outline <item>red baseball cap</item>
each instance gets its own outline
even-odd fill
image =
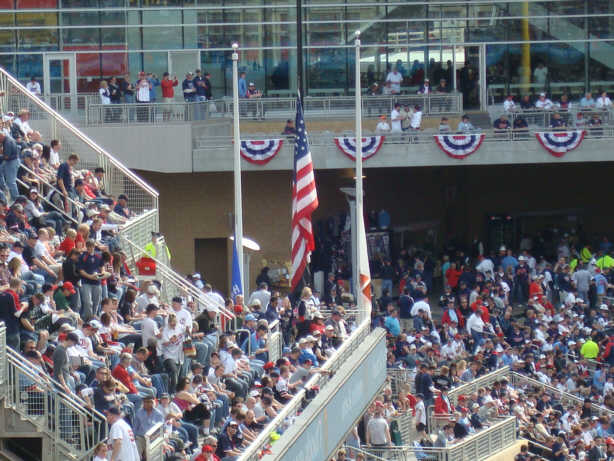
[[[76,293],[76,291],[73,284],[69,281],[65,281],[62,286],[63,289],[67,289],[71,295]]]

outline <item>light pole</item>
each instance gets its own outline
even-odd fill
[[[238,44],[233,42],[232,47],[233,51],[232,56],[233,82],[233,121],[234,157],[233,167],[234,177],[234,229],[241,280],[245,282],[243,251],[243,235],[242,212],[242,191],[241,174],[240,137],[239,106],[238,79]],[[243,283],[243,289],[244,293],[249,293],[249,288]]]
[[[363,238],[364,229],[363,216],[363,185],[362,162],[362,124],[360,66],[360,31],[355,31],[355,111],[356,115],[355,124],[355,174],[356,178],[355,187],[355,199],[356,203],[355,222],[356,237],[352,238],[355,263],[357,270],[354,280],[357,303],[358,307],[363,315],[362,296],[362,283],[360,273],[361,263],[360,259],[362,256],[358,246],[358,238]],[[357,228],[362,225],[362,229]]]

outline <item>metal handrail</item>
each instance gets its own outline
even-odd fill
[[[92,455],[97,444],[103,440],[108,432],[106,418],[94,408],[90,408],[77,396],[69,395],[63,392],[59,383],[50,377],[39,375],[40,371],[30,365],[19,354],[8,347],[4,347],[3,351],[8,365],[6,369],[8,384],[6,405],[34,424],[42,431],[47,434],[72,453],[77,453],[80,460]],[[20,380],[23,375],[34,384],[27,387],[39,389],[41,395],[40,408],[36,407],[34,415],[29,408],[30,398],[24,399],[24,395],[30,397],[27,391],[21,388]]]
[[[453,388],[448,392],[448,397],[452,402],[456,403],[458,396],[470,394],[477,391],[478,389],[502,378],[510,376],[510,366],[506,366],[482,376],[474,380]]]
[[[60,213],[66,218],[70,220],[75,224],[79,224],[79,222],[71,216],[65,213],[65,211],[56,206],[54,203],[47,199],[44,195],[39,193],[41,200],[56,211]],[[22,179],[17,178],[16,183],[26,188],[30,186],[21,180]]]
[[[163,461],[164,457],[163,445],[164,437],[164,425],[161,423],[157,423],[144,434],[145,444],[145,459],[148,461]]]
[[[156,262],[156,271],[158,272],[179,290],[193,297],[196,301],[204,306],[215,307],[219,313],[223,315],[228,319],[234,318],[235,314],[219,303],[214,303],[212,299],[207,296],[178,274],[171,268],[167,266],[161,261],[148,255],[152,259]],[[138,246],[126,237],[125,233],[119,232],[120,241],[128,246],[127,250],[129,255],[128,260],[130,261],[133,257],[136,258],[146,253],[142,248]],[[136,264],[136,259],[132,262]]]
[[[550,385],[541,382],[525,375],[513,371],[509,374],[513,383],[524,382],[534,386],[539,387],[551,393],[560,395],[562,399],[564,399],[575,402],[577,404],[584,404],[584,399],[564,391],[562,391]],[[591,403],[591,409],[600,414],[605,414],[610,418],[614,417],[614,411],[602,406]]]
[[[278,414],[260,433],[257,437],[247,448],[238,459],[238,461],[250,461],[259,459],[259,454],[262,448],[269,443],[271,434],[279,427],[283,425],[287,418],[293,415],[303,407],[303,402],[307,391],[315,387],[322,389],[322,387],[328,377],[327,373],[315,373],[299,392],[284,407]],[[334,372],[344,363],[346,358],[355,350],[370,331],[370,319],[365,319],[352,334],[330,358],[326,362],[321,368],[326,372]]]
[[[148,184],[126,167],[118,160],[86,136],[76,127],[57,112],[41,99],[32,94],[16,79],[9,74],[5,69],[0,67],[0,75],[13,85],[13,89],[17,90],[21,96],[26,97],[30,103],[37,106],[44,111],[52,115],[53,119],[61,124],[70,131],[76,137],[92,149],[106,158],[111,164],[143,189],[157,201],[159,194],[155,189]]]
[[[212,117],[231,117],[233,113],[233,103],[231,98],[224,98],[200,102],[174,101],[167,103],[138,103],[108,104],[92,103],[90,99],[86,99],[86,125],[95,126],[118,123],[171,123],[175,121],[185,122],[202,120]],[[462,114],[462,93],[453,93],[413,94],[363,96],[362,101],[365,117],[374,117],[384,113],[390,113],[396,103],[413,106],[420,105],[426,115]],[[270,118],[286,118],[296,111],[296,97],[263,97],[251,99],[243,99],[239,101],[241,116],[248,119],[254,117],[262,119],[268,114]],[[302,99],[306,118],[319,114],[343,117],[352,114],[355,108],[355,98],[351,96],[309,96]]]

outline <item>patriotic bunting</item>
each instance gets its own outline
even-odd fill
[[[560,158],[566,153],[578,147],[581,143],[584,137],[585,133],[583,130],[575,130],[571,131],[549,132],[536,132],[535,135],[540,144],[551,154],[556,157]]]
[[[385,136],[370,136],[362,138],[362,153],[363,161],[375,155],[382,146],[385,140]],[[337,137],[333,140],[341,152],[354,161],[356,158],[356,137]]]
[[[241,145],[240,152],[242,157],[249,162],[258,165],[266,165],[279,151],[283,144],[283,139],[269,139],[267,140],[253,140],[241,141]]]
[[[438,146],[449,156],[456,159],[464,159],[479,149],[486,135],[477,133],[476,134],[438,135],[434,135],[434,139]]]

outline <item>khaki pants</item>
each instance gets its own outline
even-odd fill
[[[141,458],[141,459],[145,459],[146,441],[144,437],[142,436],[136,436],[136,441],[138,452]]]

